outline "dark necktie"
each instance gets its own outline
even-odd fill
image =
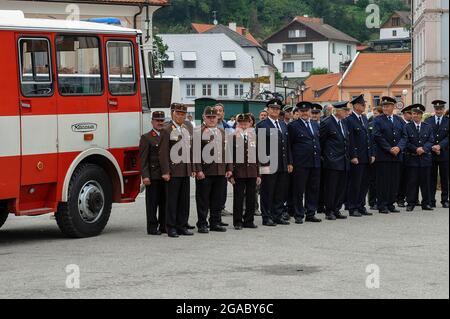
[[[359,120],[360,120],[362,126],[365,127],[364,122],[362,116],[359,116]]]
[[[418,134],[420,134],[420,125],[417,125],[416,128]]]
[[[276,127],[281,133],[281,129],[277,120],[276,122],[275,120]]]
[[[437,122],[437,127],[439,130],[441,123],[441,117],[438,117]]]
[[[312,126],[311,127],[311,123],[312,122],[308,121],[306,122],[309,129],[312,135],[313,136],[314,136],[314,132]]]
[[[342,123],[343,122],[339,121],[338,122],[342,135],[345,137],[344,129],[343,128]]]

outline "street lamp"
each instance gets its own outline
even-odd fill
[[[283,86],[285,91],[285,95],[284,96],[286,102],[287,100],[287,90],[289,86],[289,80],[286,75],[283,80]]]
[[[298,86],[297,91],[298,89],[298,96],[301,97],[301,101],[303,102],[304,97],[304,93],[306,90],[306,86],[304,82],[305,81],[301,81],[301,82]]]

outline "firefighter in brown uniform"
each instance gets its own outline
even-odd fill
[[[159,158],[163,180],[166,182],[166,193],[167,197],[166,212],[166,228],[169,237],[176,238],[180,235],[189,236],[194,234],[187,228],[189,216],[190,198],[190,177],[195,177],[192,161],[192,126],[186,125],[187,106],[180,104],[171,105],[172,119],[161,131],[161,137]]]
[[[261,184],[261,181],[257,157],[256,132],[250,127],[251,119],[249,114],[241,114],[236,117],[237,127],[233,140],[233,175],[229,181],[234,185],[233,196],[233,223],[236,230],[241,230],[244,228],[256,229],[257,227],[254,222],[256,195],[256,186]],[[244,199],[246,200],[245,211],[244,210]]]
[[[162,176],[159,160],[160,136],[160,132],[164,125],[165,117],[164,112],[153,112],[152,117],[152,125],[153,129],[148,133],[141,136],[140,145],[141,172],[143,184],[146,186],[146,204],[147,226],[147,231],[148,235],[160,235],[166,232],[166,223],[165,219],[166,203],[165,185]],[[157,214],[159,208],[159,216]]]
[[[204,123],[201,128],[201,151],[202,157],[199,163],[195,164],[196,180],[196,200],[198,219],[197,227],[199,233],[207,234],[209,231],[220,232],[225,232],[226,229],[221,222],[222,202],[223,194],[225,186],[223,182],[224,177],[229,178],[232,176],[232,164],[225,161],[225,131],[218,127],[218,111],[213,107],[207,107],[204,111],[203,117]],[[207,220],[208,212],[210,210],[209,229]],[[209,159],[204,157],[209,155]]]

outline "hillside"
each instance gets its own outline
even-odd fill
[[[325,22],[363,42],[375,37],[378,33],[378,29],[368,29],[365,24],[367,15],[366,8],[369,3],[373,2],[380,7],[381,20],[383,21],[395,10],[408,10],[403,0],[359,0],[355,5],[353,0],[172,0],[172,6],[156,11],[154,22],[155,31],[163,33],[180,33],[191,32],[190,24],[193,22],[212,23],[213,19],[213,11],[217,11],[218,22],[225,25],[232,21],[247,28],[256,36],[258,40],[262,40],[291,20],[296,16],[305,14],[316,17],[323,17]]]

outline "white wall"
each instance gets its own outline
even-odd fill
[[[410,36],[410,31],[402,27],[398,28],[399,27],[395,28],[384,28],[380,29],[380,39],[396,39],[409,38]],[[392,35],[394,31],[398,32],[396,36]]]
[[[237,99],[244,98],[241,96],[235,96],[235,84],[242,84],[244,87],[244,95],[250,92],[250,83],[241,83],[239,79],[233,80],[226,79],[222,80],[221,79],[207,80],[198,80],[180,79],[180,87],[181,103],[188,104],[194,104],[196,99],[204,97],[216,99]],[[219,84],[228,84],[228,96],[219,96]],[[187,96],[187,84],[195,84],[196,89],[195,92],[195,96]],[[203,96],[203,84],[211,84],[211,96]]]
[[[270,85],[262,84],[261,87],[273,91],[275,88],[275,70],[269,66],[265,64],[265,62],[262,57],[257,48],[253,47],[245,47],[243,48],[252,58],[254,69],[255,74],[258,74],[259,77],[263,76],[267,76],[270,77],[271,81]]]
[[[357,52],[356,48],[356,44],[345,43],[341,42],[330,41],[329,46],[330,62],[329,71],[332,73],[340,73],[340,63],[343,63],[349,60],[353,60],[356,56]],[[349,56],[347,53],[347,45],[350,45],[351,49],[351,53]],[[335,50],[333,54],[333,42],[335,45]]]

